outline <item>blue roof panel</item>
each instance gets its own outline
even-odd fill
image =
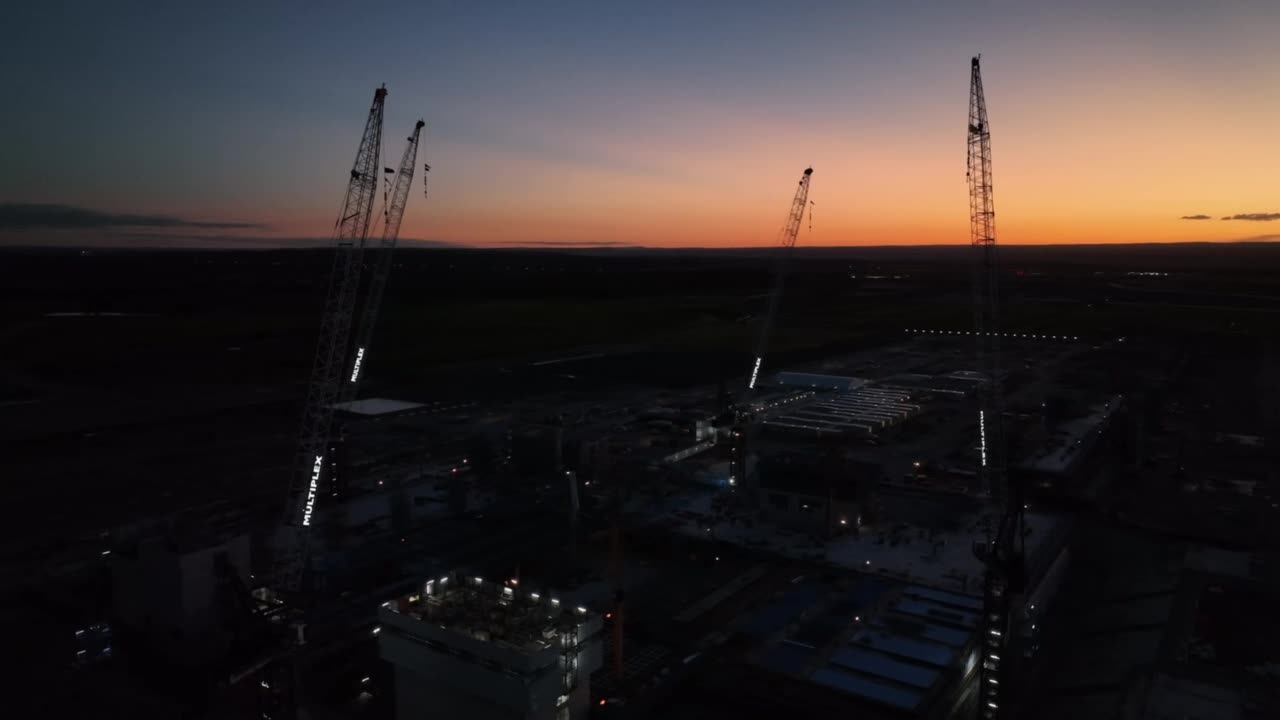
[[[916,586],[911,586],[906,589],[906,594],[957,607],[978,611],[982,610],[982,602],[981,598],[956,594],[944,591]]]
[[[766,637],[780,630],[817,601],[820,587],[817,583],[807,582],[790,591],[782,598],[765,607],[740,626],[742,632],[757,637]]]
[[[970,631],[960,630],[954,629],[932,624],[926,624],[922,633],[924,638],[945,644],[957,648],[963,647],[968,641],[972,634]]]
[[[936,622],[954,624],[969,628],[976,628],[978,618],[972,614],[947,608],[931,602],[906,598],[901,598],[891,607],[899,612]]]
[[[815,672],[810,679],[815,683],[894,707],[913,711],[920,703],[922,695],[915,691],[889,685],[885,683],[861,676],[827,665]]]
[[[939,671],[893,659],[883,654],[855,647],[847,647],[836,651],[830,658],[831,663],[914,687],[925,689],[932,687],[939,677]]]
[[[885,633],[862,630],[851,639],[850,644],[859,645],[942,668],[949,666],[957,654],[956,649],[922,641],[890,635]]]
[[[815,650],[798,644],[784,641],[771,649],[761,660],[759,664],[763,667],[775,672],[790,674],[800,674],[804,668],[815,656]]]
[[[957,648],[963,647],[972,635],[972,630],[961,630],[913,620],[918,623],[912,632],[904,632],[901,627],[891,630],[889,625],[878,619],[870,626],[883,633],[895,633],[906,636],[918,637],[938,643]]]

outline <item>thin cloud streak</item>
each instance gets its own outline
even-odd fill
[[[1234,220],[1253,221],[1266,222],[1280,220],[1280,213],[1245,213],[1229,216],[1224,216],[1221,220]]]
[[[565,247],[642,247],[631,243],[616,241],[560,241],[548,240],[544,241],[532,240],[524,241],[504,241],[496,244],[507,246],[542,246]]]
[[[57,229],[103,229],[119,227],[187,228],[224,230],[247,229],[265,229],[264,224],[244,222],[214,222],[198,221],[163,215],[106,212],[78,206],[54,204],[0,204],[0,229],[8,230]]]

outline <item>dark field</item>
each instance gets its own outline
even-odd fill
[[[71,252],[10,250],[0,263],[0,419],[6,436],[4,544],[43,528],[43,534],[63,539],[93,532],[129,517],[217,500],[278,503],[318,325],[330,258],[326,251],[200,252]],[[556,390],[632,384],[687,386],[740,377],[747,372],[755,324],[770,284],[770,253],[758,251],[483,251],[400,249],[370,357],[364,393],[420,401],[464,399],[499,401]],[[1169,342],[1221,346],[1243,357],[1259,354],[1264,339],[1280,337],[1280,245],[1016,247],[1004,249],[1007,332],[1075,335],[1100,340],[1127,337],[1137,345]],[[787,285],[769,363],[774,369],[831,352],[880,344],[902,336],[905,328],[965,330],[972,324],[966,247],[810,249],[800,252]],[[532,365],[543,360],[598,352],[602,357],[570,363]]]

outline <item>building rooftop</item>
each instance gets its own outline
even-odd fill
[[[765,426],[803,430],[821,433],[872,433],[897,424],[920,412],[922,406],[912,402],[911,392],[901,389],[877,386],[862,386],[845,392],[820,394],[804,404],[797,403],[770,414],[764,422]]]
[[[971,668],[972,660],[965,653],[974,636],[976,624],[963,620],[981,606],[981,599],[863,576],[839,586],[813,578],[796,578],[790,589],[740,621],[740,631],[762,640],[762,647],[752,655],[754,664],[763,669],[807,681],[837,693],[909,713],[921,712],[952,678],[963,677]]]
[[[762,455],[757,466],[761,487],[766,489],[820,497],[831,495],[842,500],[855,500],[860,496],[859,487],[875,486],[882,474],[880,467],[873,463],[856,461],[850,453],[842,453],[836,459],[794,449]],[[831,465],[833,461],[840,462],[838,480],[834,482]]]
[[[686,498],[670,508],[667,522],[675,531],[704,538],[710,538],[802,560],[824,562],[832,566],[974,596],[981,595],[983,566],[973,551],[973,543],[986,537],[985,527],[999,522],[996,508],[984,508],[976,512],[962,511],[952,500],[938,499],[938,504],[953,511],[949,522],[935,527],[924,527],[902,522],[885,521],[876,526],[862,527],[860,535],[852,533],[829,539],[824,545],[804,534],[758,521],[749,526],[720,517],[712,505],[713,494],[705,494]],[[1028,511],[1025,516],[1026,548],[1029,566],[1040,567],[1047,556],[1056,556],[1066,524],[1060,516]]]
[[[423,404],[384,398],[369,398],[334,404],[334,409],[359,415],[372,416],[403,412],[427,407]]]
[[[852,390],[867,384],[868,380],[849,376],[842,376],[800,372],[785,371],[777,374],[774,381],[780,385],[845,391]]]
[[[1121,407],[1122,398],[1118,396],[1091,406],[1087,415],[1073,419],[1056,428],[1043,448],[1025,462],[1024,467],[1041,472],[1059,474],[1067,473],[1085,456],[1092,447],[1094,438],[1100,433],[1111,415]]]
[[[912,373],[899,374],[886,378],[878,384],[883,387],[896,388],[962,397],[970,395],[985,381],[985,377],[977,373],[966,371],[961,371],[943,375],[932,375]]]
[[[451,573],[425,582],[421,591],[405,595],[383,604],[385,610],[445,629],[457,634],[526,654],[535,654],[556,646],[562,631],[572,630],[589,621],[600,619],[583,606],[570,606],[547,593],[520,589],[515,579],[495,584],[478,576]]]

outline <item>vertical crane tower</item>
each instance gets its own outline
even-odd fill
[[[971,85],[968,120],[967,165],[973,257],[973,287],[978,366],[987,379],[980,392],[978,417],[981,490],[1004,503],[996,533],[985,542],[975,544],[975,552],[984,562],[984,618],[981,628],[978,717],[987,720],[1002,720],[1013,717],[1014,673],[1019,656],[1018,630],[1011,621],[1014,602],[1024,593],[1025,573],[1023,538],[1023,500],[1019,482],[1011,480],[1006,467],[1000,351],[998,266],[993,203],[990,135],[979,57],[971,60]]]
[[[295,594],[301,590],[309,558],[310,529],[326,458],[336,403],[340,398],[350,333],[360,282],[362,253],[367,237],[377,191],[381,153],[384,105],[387,92],[384,86],[376,90],[350,177],[341,212],[335,225],[334,236],[336,247],[325,306],[292,467],[282,542],[276,553],[274,580],[277,590]]]

